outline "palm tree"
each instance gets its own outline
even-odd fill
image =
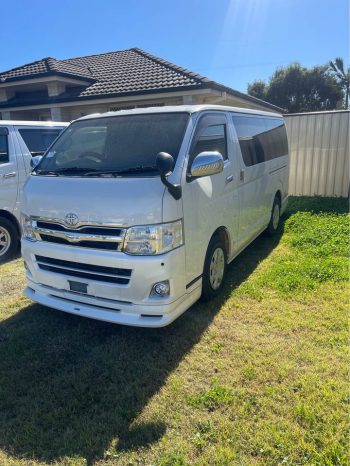
[[[329,66],[330,70],[337,80],[342,88],[345,92],[345,108],[348,109],[349,107],[349,102],[350,80],[350,68],[345,72],[343,60],[342,58],[337,57],[334,61],[330,61]]]

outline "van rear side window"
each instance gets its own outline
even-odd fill
[[[8,145],[7,135],[3,134],[4,135],[0,134],[0,164],[7,163],[9,162],[9,158]]]
[[[24,141],[32,156],[42,155],[58,136],[62,130],[60,129],[49,128],[45,129],[41,128],[19,128],[18,130]]]
[[[288,154],[287,136],[285,127],[283,120],[275,118],[247,117],[243,116],[232,116],[233,122],[235,127],[239,142],[243,159],[246,166],[251,166],[283,156]]]

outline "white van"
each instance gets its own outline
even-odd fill
[[[26,295],[38,303],[73,314],[116,323],[148,327],[160,327],[169,324],[201,297],[208,299],[215,297],[222,290],[227,265],[264,230],[274,233],[287,203],[288,183],[288,146],[283,118],[278,114],[238,108],[202,105],[137,109],[84,117],[72,123],[53,145],[30,176],[24,188],[22,223],[22,252],[27,272]]]
[[[25,181],[31,170],[30,163],[32,156],[41,156],[57,137],[62,130],[69,123],[55,123],[20,121],[8,121],[0,120],[0,263],[4,262],[9,259],[18,247],[20,234],[20,219],[19,196],[20,191]]]

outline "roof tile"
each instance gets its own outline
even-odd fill
[[[62,74],[78,78],[88,78],[94,81],[79,92],[78,97],[95,96],[143,91],[188,86],[201,86],[205,78],[158,58],[139,49],[135,48],[127,50],[63,60],[58,60],[50,57],[1,73],[0,78],[2,82],[21,79],[28,79],[44,74]]]
[[[279,109],[273,105],[239,92],[210,80],[207,78],[157,57],[138,48],[134,48],[126,50],[62,60],[49,57],[0,73],[0,83],[30,79],[38,77],[58,75],[75,78],[86,83],[69,89],[65,94],[55,99],[71,99],[75,100],[98,97],[104,97],[147,92],[173,90],[199,89],[205,87],[211,87],[272,108]]]

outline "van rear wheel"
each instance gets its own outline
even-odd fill
[[[202,280],[202,298],[204,301],[208,301],[216,297],[220,292],[224,284],[226,273],[227,259],[227,255],[224,243],[218,236],[214,236],[211,240],[209,244],[206,256]]]
[[[279,197],[276,195],[274,199],[273,207],[272,208],[270,221],[268,226],[266,230],[269,236],[273,236],[276,232],[278,229],[280,221],[281,206]]]
[[[6,262],[15,252],[18,246],[18,242],[19,240],[17,231],[15,227],[12,222],[5,218],[0,218],[0,263]]]

